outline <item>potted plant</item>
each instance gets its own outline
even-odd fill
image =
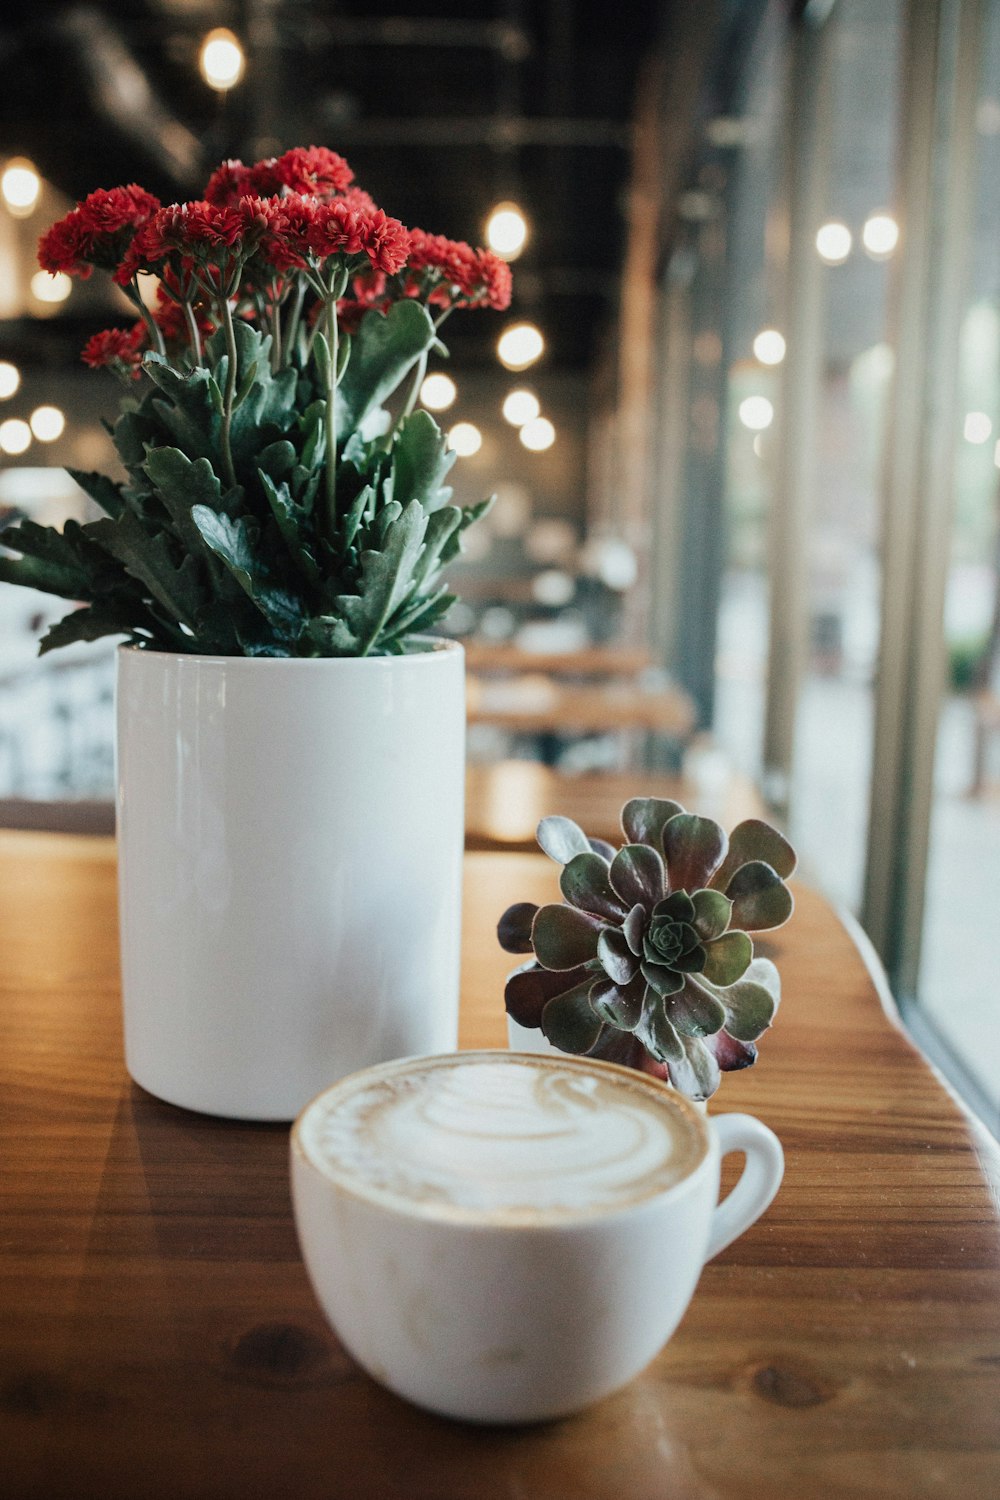
[[[119,876],[126,1057],[133,1078],[163,1100],[240,1118],[286,1119],[338,1075],[393,1056],[453,1047],[456,1033],[464,771],[464,676],[461,646],[426,635],[453,602],[440,576],[487,505],[455,506],[446,479],[455,455],[416,396],[443,322],[455,308],[509,305],[510,269],[494,255],[404,226],[375,206],[336,152],[310,147],[252,165],[224,162],[197,201],[165,207],[136,185],[92,193],[41,239],[40,265],[76,276],[107,271],[136,307],[135,326],[97,334],[82,353],[86,364],[111,368],[127,387],[112,434],[127,477],[74,474],[106,518],[57,531],[25,521],[2,532],[0,578],[84,602],[46,634],[40,650],[111,634],[126,637],[119,654],[118,733]]]
[[[751,1066],[758,1056],[755,1043],[772,1022],[780,997],[780,978],[774,962],[754,955],[751,933],[777,928],[790,918],[794,902],[785,882],[795,869],[796,855],[785,837],[762,820],[746,819],[728,836],[714,820],[688,813],[676,801],[635,797],[623,807],[621,821],[626,843],[617,851],[603,840],[589,839],[573,820],[558,816],[542,819],[537,834],[540,847],[561,866],[562,904],[519,903],[506,910],[498,925],[499,942],[507,951],[534,955],[508,978],[505,994],[512,1043],[601,1058],[657,1075],[694,1100],[703,1102],[717,1090],[722,1072]]]

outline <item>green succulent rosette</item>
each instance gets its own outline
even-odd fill
[[[756,1042],[773,1020],[780,998],[780,977],[772,961],[755,955],[751,933],[777,928],[790,918],[794,900],[785,882],[795,869],[796,853],[780,833],[762,820],[746,819],[728,837],[720,825],[667,799],[637,798],[625,804],[621,820],[626,843],[617,851],[604,841],[589,839],[572,819],[548,816],[538,826],[541,849],[562,866],[562,904],[519,903],[506,910],[497,928],[504,949],[534,957],[509,977],[505,993],[506,1011],[522,1026],[539,1029],[560,1050],[614,1061],[659,1075],[693,1099],[707,1099],[718,1087],[722,1072],[750,1066],[757,1058]]]

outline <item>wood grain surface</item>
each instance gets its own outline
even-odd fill
[[[709,780],[692,775],[668,775],[615,771],[569,774],[530,760],[506,760],[468,766],[466,782],[466,849],[537,852],[536,830],[539,819],[554,812],[574,819],[592,836],[621,843],[620,812],[626,801],[638,794],[673,799],[730,827],[747,817],[766,817],[766,809],[757,790],[747,777],[723,767],[722,775]]]
[[[566,737],[574,734],[646,731],[682,740],[692,732],[697,715],[692,701],[684,691],[675,687],[645,688],[636,683],[618,680],[598,683],[567,682],[536,673],[500,680],[468,673],[466,681],[468,722],[504,729],[512,733],[551,733]]]
[[[785,999],[756,1069],[726,1078],[712,1110],[750,1109],[778,1131],[787,1152],[786,1182],[766,1217],[708,1267],[681,1327],[662,1355],[625,1391],[574,1420],[523,1430],[479,1429],[430,1417],[386,1393],[357,1369],[327,1327],[307,1285],[290,1218],[284,1128],[218,1122],[159,1104],[126,1080],[119,1031],[113,847],[109,842],[13,832],[0,835],[0,1488],[3,1499],[374,1500],[858,1500],[933,1496],[985,1500],[1000,1493],[1000,1260],[996,1155],[884,1013],[856,946],[820,897],[800,889],[797,917],[770,945],[785,973]],[[554,895],[556,869],[537,855],[468,855],[462,1041],[467,1046],[502,1042],[501,981],[510,963],[492,938],[496,916],[509,901]]]

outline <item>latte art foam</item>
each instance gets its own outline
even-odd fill
[[[698,1123],[663,1095],[662,1086],[590,1065],[487,1053],[415,1061],[333,1088],[307,1109],[300,1126],[300,1146],[321,1170],[357,1191],[388,1195],[427,1210],[503,1220],[545,1219],[604,1212],[633,1204],[673,1186],[694,1171],[706,1149]]]

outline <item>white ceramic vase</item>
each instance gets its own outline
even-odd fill
[[[451,1050],[457,1043],[461,880],[464,827],[464,658],[455,642],[426,642],[427,648],[401,657],[310,660],[189,656],[122,648],[119,653],[118,704],[119,891],[126,1060],[132,1079],[164,1101],[216,1115],[257,1120],[290,1120],[316,1093],[348,1072],[396,1057]]]

